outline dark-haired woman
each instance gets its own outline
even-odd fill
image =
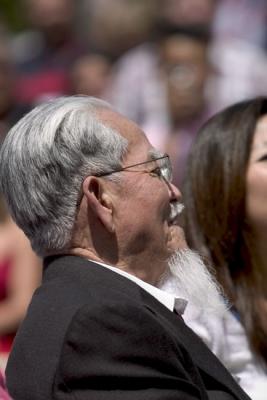
[[[224,318],[206,317],[199,313],[189,313],[185,318],[187,322],[204,340],[232,373],[253,400],[263,400],[267,398],[267,189],[267,99],[262,97],[238,103],[229,107],[208,120],[199,133],[190,153],[183,189],[185,208],[185,232],[189,246],[198,251],[212,268],[216,278],[222,286],[231,306]]]

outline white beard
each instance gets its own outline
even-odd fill
[[[185,249],[181,250],[177,250],[170,258],[168,263],[169,269],[162,278],[158,286],[167,292],[171,293],[188,301],[188,307],[190,311],[195,310],[196,314],[200,313],[207,314],[211,314],[218,317],[223,316],[227,309],[227,303],[223,295],[223,291],[215,281],[215,280],[206,267],[198,254],[189,249]]]

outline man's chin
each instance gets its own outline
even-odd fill
[[[171,256],[175,255],[176,252],[182,250],[188,249],[188,246],[186,242],[184,231],[179,225],[174,224],[169,226],[169,233],[168,248]]]
[[[161,289],[187,300],[191,310],[195,309],[196,313],[212,314],[217,316],[221,316],[227,311],[227,306],[221,289],[202,261],[199,255],[186,247],[186,242],[184,246],[174,252],[170,258],[168,264],[169,267],[166,273],[163,277],[159,285]]]

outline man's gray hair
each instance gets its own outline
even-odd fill
[[[128,141],[117,132],[104,124],[97,116],[97,110],[111,108],[108,103],[91,97],[82,96],[59,97],[40,105],[22,118],[9,132],[2,146],[0,154],[0,187],[6,199],[12,217],[29,238],[33,248],[40,256],[61,251],[67,247],[72,235],[82,183],[86,176],[93,175],[119,168],[122,160],[127,150]]]

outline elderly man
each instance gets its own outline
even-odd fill
[[[26,317],[19,331],[7,367],[7,382],[10,393],[17,400],[77,399],[82,400],[150,400],[205,399],[224,400],[248,398],[217,359],[184,323],[181,315],[188,299],[207,305],[212,302],[218,312],[221,306],[216,288],[206,275],[200,261],[186,251],[181,229],[178,225],[178,215],[181,209],[179,190],[171,182],[171,166],[167,155],[161,154],[150,145],[143,132],[132,122],[112,110],[108,104],[93,98],[78,96],[58,99],[39,106],[21,120],[9,133],[1,150],[1,186],[13,217],[29,238],[33,248],[44,260],[43,283],[34,295]],[[158,288],[170,275],[182,294],[178,298]]]

